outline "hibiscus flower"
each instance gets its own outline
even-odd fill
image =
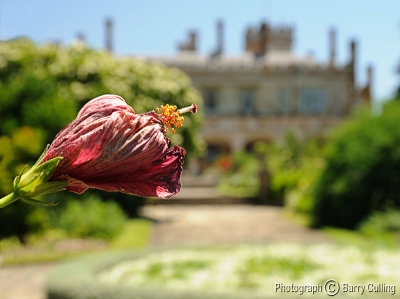
[[[14,192],[0,200],[0,207],[4,206],[19,198],[31,200],[40,195],[59,191],[64,189],[77,193],[82,193],[89,188],[94,188],[110,191],[116,191],[143,196],[166,198],[174,195],[180,191],[181,187],[180,179],[185,153],[184,149],[175,145],[170,148],[170,140],[165,135],[169,128],[173,132],[182,125],[183,118],[182,114],[186,112],[196,113],[197,109],[196,105],[177,110],[176,106],[165,105],[155,111],[137,115],[121,96],[113,95],[104,95],[91,100],[81,109],[76,118],[62,130],[58,134],[45,152],[35,165],[27,172],[16,178],[14,182]]]

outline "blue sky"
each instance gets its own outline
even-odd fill
[[[24,35],[40,43],[49,41],[72,42],[79,31],[83,32],[89,45],[95,48],[104,48],[104,18],[109,17],[114,18],[114,44],[116,54],[174,54],[177,43],[185,38],[186,32],[190,29],[197,29],[200,35],[199,46],[202,53],[210,53],[216,45],[215,23],[220,17],[225,23],[225,49],[228,54],[233,55],[241,53],[243,49],[245,27],[249,25],[257,25],[262,21],[268,21],[272,26],[287,25],[295,26],[295,44],[294,51],[299,54],[313,53],[318,60],[326,61],[328,56],[328,31],[331,26],[337,27],[337,50],[339,63],[347,62],[349,55],[349,39],[356,38],[359,44],[357,71],[359,84],[365,83],[365,70],[368,64],[372,64],[374,68],[374,95],[379,100],[388,98],[393,92],[400,79],[395,72],[396,66],[400,64],[400,0],[374,0],[347,0],[326,1],[316,0],[250,0],[246,1],[230,0],[211,0],[193,1],[183,0],[155,1],[57,0],[0,0],[0,39],[6,39]]]

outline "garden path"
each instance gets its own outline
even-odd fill
[[[302,242],[306,243],[313,242],[328,242],[329,238],[320,231],[310,229],[290,220],[286,217],[284,209],[280,207],[245,205],[163,205],[159,206],[145,206],[143,209],[143,215],[155,221],[152,233],[151,246],[155,247],[162,246],[196,245],[225,244],[241,242]]]
[[[43,286],[47,275],[56,264],[50,263],[41,263],[39,264],[33,264],[16,266],[4,267],[0,267],[0,299],[45,299],[46,297],[43,291]]]

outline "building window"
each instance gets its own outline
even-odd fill
[[[286,115],[290,113],[289,91],[288,89],[289,88],[281,88],[279,91],[278,106],[277,104],[279,114],[284,115]]]
[[[207,113],[211,114],[217,111],[218,107],[218,89],[216,88],[211,88],[210,89],[206,89],[203,91],[203,95],[205,107],[206,114]]]
[[[255,115],[256,113],[256,106],[255,104],[256,94],[254,89],[245,88],[247,89],[242,89],[240,92],[241,114],[246,115]]]
[[[320,114],[324,112],[326,108],[326,95],[324,90],[320,89],[303,89],[300,93],[299,109],[300,113],[305,114]]]

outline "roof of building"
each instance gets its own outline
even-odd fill
[[[252,53],[246,52],[238,56],[230,56],[222,55],[213,57],[204,55],[194,52],[187,51],[185,52],[180,52],[176,55],[172,56],[162,56],[144,57],[144,59],[154,62],[159,62],[167,65],[181,68],[200,69],[249,69],[263,69],[264,67],[281,68],[286,68],[292,66],[311,68],[319,68],[327,66],[326,64],[318,62],[311,56],[297,56],[288,51],[271,51],[262,56],[257,57]]]

